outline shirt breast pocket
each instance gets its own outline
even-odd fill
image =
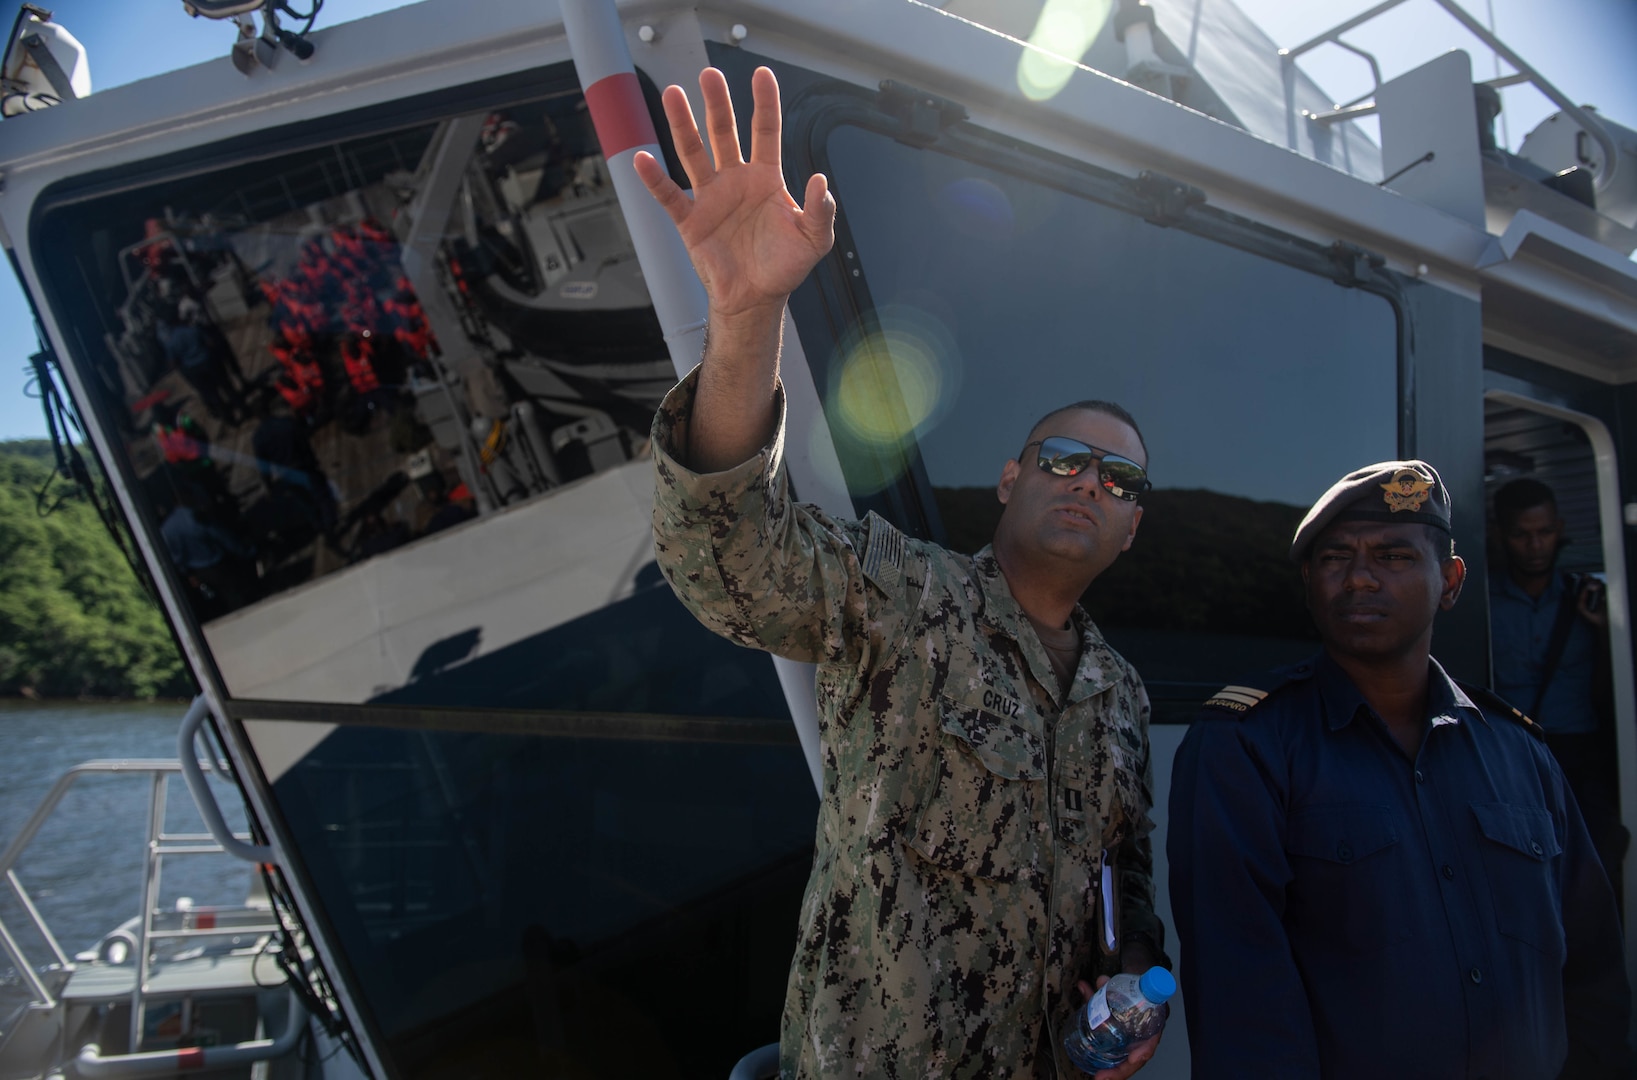
[[[1566,954],[1561,914],[1561,903],[1552,860],[1562,852],[1551,815],[1543,808],[1500,803],[1475,803],[1471,806],[1484,841],[1480,846],[1496,917],[1496,929],[1503,935],[1523,942],[1548,956],[1560,959]]]
[[[1315,806],[1290,814],[1286,846],[1293,872],[1290,918],[1305,925],[1292,926],[1295,933],[1320,947],[1338,945],[1355,954],[1376,951],[1414,938],[1416,916],[1398,893],[1405,878],[1396,864],[1403,856],[1397,824],[1389,807],[1364,805]]]
[[[1034,804],[1044,794],[1045,760],[1042,739],[1016,723],[986,711],[947,699],[941,703],[941,731],[933,769],[936,775],[906,845],[928,861],[944,869],[975,878],[1012,881],[1039,873],[1039,828],[1045,814]]]

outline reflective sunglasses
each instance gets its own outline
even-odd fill
[[[1125,501],[1134,501],[1151,488],[1144,467],[1129,459],[1066,437],[1053,436],[1025,444],[1024,452],[1033,446],[1039,445],[1038,466],[1044,471],[1063,477],[1076,476],[1095,462],[1098,468],[1098,476],[1103,488],[1115,497]]]

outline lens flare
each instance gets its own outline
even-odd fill
[[[1073,73],[1077,62],[1101,32],[1111,10],[1112,0],[1046,0],[1028,43],[1037,47],[1024,51],[1019,62],[1017,79],[1020,90],[1031,100],[1047,100],[1061,91]]]
[[[882,330],[866,335],[846,358],[839,376],[836,400],[851,432],[857,439],[881,446],[900,444],[931,416],[939,398],[940,374],[936,362],[916,337],[891,330]]]
[[[1009,239],[1014,234],[1016,217],[1011,200],[1002,188],[988,179],[977,177],[965,177],[946,184],[935,193],[934,202],[946,221],[959,231],[967,235],[995,241]]]
[[[834,368],[826,407],[833,420],[836,449],[853,490],[879,490],[896,480],[906,461],[903,453],[919,434],[935,426],[952,404],[960,384],[961,364],[953,336],[939,320],[919,308],[890,306],[878,310],[874,326],[842,343],[839,362]]]

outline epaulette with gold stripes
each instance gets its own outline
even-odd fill
[[[1223,687],[1204,703],[1206,708],[1216,708],[1237,713],[1243,713],[1253,708],[1268,696],[1268,692],[1257,688],[1238,685],[1228,685]]]
[[[1489,689],[1456,680],[1456,685],[1476,702],[1499,714],[1515,721],[1537,738],[1544,742],[1546,735],[1545,729],[1536,721]]]
[[[1255,686],[1248,683],[1232,684],[1222,687],[1204,703],[1204,707],[1242,717],[1258,706],[1272,694],[1288,684],[1310,678],[1314,670],[1311,661],[1272,670],[1254,677]]]

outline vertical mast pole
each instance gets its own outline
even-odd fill
[[[613,0],[561,0],[564,28],[583,92],[643,275],[679,378],[693,368],[702,356],[707,298],[677,231],[662,207],[650,196],[633,168],[634,155],[643,149],[664,161]]]
[[[675,226],[637,176],[632,162],[638,150],[646,150],[661,162],[665,161],[643,96],[614,0],[560,0],[565,33],[609,173],[679,379],[692,369],[702,356],[707,298]],[[816,788],[822,790],[813,666],[774,657],[773,662]]]

